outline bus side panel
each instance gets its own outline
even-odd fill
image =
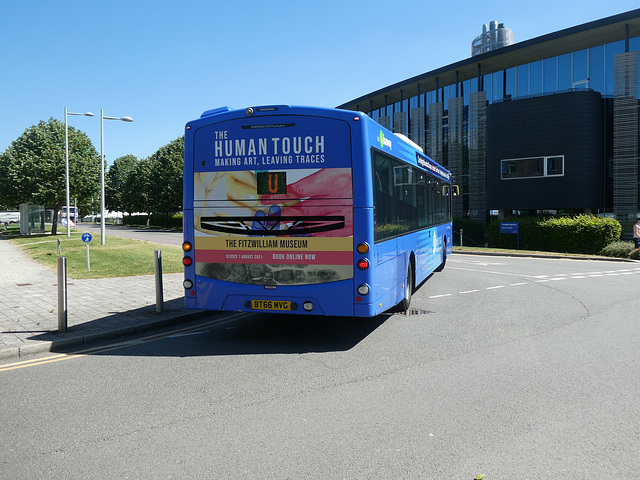
[[[403,267],[399,268],[398,251],[397,239],[396,238],[375,244],[375,264],[373,278],[373,290],[375,293],[374,301],[377,312],[382,312],[396,305],[396,293],[399,275],[404,277],[404,273],[401,274]]]
[[[435,229],[432,228],[424,230],[415,234],[415,246],[407,245],[407,249],[414,249],[415,261],[415,285],[417,286],[427,278],[433,270],[433,260],[436,248],[435,247]]]
[[[373,208],[354,208],[354,266],[362,258],[369,260],[369,268],[362,270],[356,267],[354,269],[353,299],[355,298],[355,316],[372,316],[376,314],[374,304],[374,294],[375,290],[373,281],[375,269],[374,258],[374,252],[373,231],[371,227],[373,224]],[[369,251],[366,255],[358,253],[357,246],[362,243],[369,244]],[[360,285],[369,285],[369,294],[365,295],[359,294],[357,290]]]
[[[371,186],[373,175],[371,157],[371,140],[369,136],[369,127],[373,122],[368,116],[358,113],[360,128],[352,128],[353,163],[354,219],[354,266],[362,258],[366,258],[369,262],[369,267],[366,271],[354,267],[354,315],[360,317],[373,317],[384,310],[378,305],[377,296],[378,289],[375,285],[376,271],[376,246],[374,242],[374,223],[373,192]],[[369,251],[366,255],[358,254],[357,247],[361,242],[369,245]],[[357,290],[358,287],[365,284],[369,286],[369,293],[365,295],[360,295]]]
[[[443,250],[445,242],[446,244],[446,250],[444,253],[447,259],[451,255],[453,242],[452,239],[452,223],[446,223],[436,227],[436,231],[434,233],[437,238],[438,242],[437,247],[437,251],[434,256],[434,269],[441,264],[443,256]]]
[[[376,262],[374,272],[374,286],[375,296],[373,308],[378,314],[393,307],[403,300],[404,293],[404,286],[412,252],[414,257],[415,286],[418,286],[428,278],[442,262],[444,242],[446,241],[446,256],[450,255],[452,250],[451,243],[451,223],[441,225],[375,244],[375,254]]]

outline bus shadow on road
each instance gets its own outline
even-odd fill
[[[154,331],[148,331],[144,334],[105,343],[103,347],[88,348],[82,353],[88,355],[171,357],[230,356],[317,353],[347,351],[353,348],[370,335],[391,316],[386,314],[371,318],[299,316],[294,315],[248,314],[227,320],[225,314],[215,315],[203,319]],[[61,349],[60,353],[75,353],[67,349]]]
[[[302,316],[290,315],[262,315],[253,315],[245,320],[221,325],[221,329],[212,330],[209,337],[212,355],[277,354],[295,354],[317,352],[346,351],[353,348],[372,333],[388,319],[390,315],[382,315],[372,318]]]

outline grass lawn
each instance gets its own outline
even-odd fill
[[[183,253],[180,247],[130,239],[126,239],[109,236],[109,241],[107,245],[100,245],[100,235],[94,235],[89,247],[90,271],[87,271],[87,250],[86,245],[81,238],[82,232],[72,232],[71,237],[67,238],[63,228],[63,233],[53,236],[49,234],[43,235],[34,235],[27,237],[14,237],[9,241],[21,247],[23,251],[37,262],[55,271],[57,267],[57,257],[62,256],[67,257],[67,273],[70,278],[79,279],[149,275],[154,274],[154,250],[161,250],[163,273],[179,273],[183,271],[182,259]],[[58,253],[58,239],[60,243],[60,253]]]

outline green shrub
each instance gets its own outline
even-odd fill
[[[630,251],[634,249],[634,244],[631,242],[620,241],[616,241],[606,246],[600,253],[602,255],[612,257],[622,258],[626,258]],[[634,258],[638,257],[638,252],[634,253]]]
[[[488,236],[490,245],[506,248],[515,248],[516,240],[516,235],[499,235],[499,222],[504,221],[519,222],[520,242],[520,249],[560,252],[588,254],[598,254],[608,245],[619,240],[622,232],[622,228],[618,220],[588,215],[579,215],[575,217],[564,217],[541,219],[530,217],[518,219],[505,219],[498,221],[493,221],[489,227]]]

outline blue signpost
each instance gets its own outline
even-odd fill
[[[502,233],[510,234],[517,234],[517,247],[519,250],[519,222],[499,222],[499,243]]]
[[[90,233],[86,232],[84,233],[83,233],[81,237],[83,242],[86,244],[87,256],[87,270],[90,271],[90,263],[89,244],[92,240],[92,236]]]

